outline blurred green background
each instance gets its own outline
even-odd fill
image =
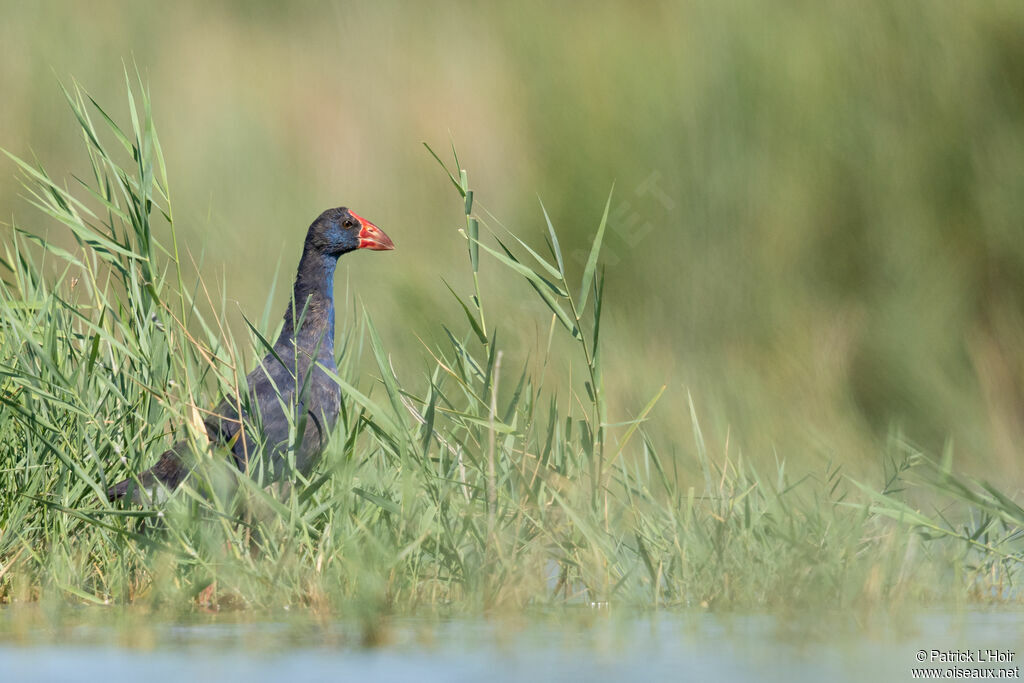
[[[150,88],[169,173],[177,228],[205,275],[220,283],[249,317],[261,313],[274,269],[290,281],[307,224],[324,208],[346,203],[387,230],[399,248],[391,254],[347,257],[340,272],[370,309],[401,369],[415,374],[425,353],[417,338],[440,338],[439,320],[459,320],[442,276],[466,290],[460,202],[420,141],[442,150],[454,139],[479,202],[526,239],[539,243],[545,230],[537,199],[541,195],[569,253],[586,249],[613,181],[616,186],[607,241],[606,382],[617,418],[628,418],[664,383],[669,387],[654,417],[653,436],[686,460],[692,450],[687,392],[691,393],[713,449],[812,464],[831,457],[857,469],[876,465],[893,429],[934,453],[952,438],[960,467],[1018,483],[1024,409],[1024,2],[1012,0],[979,3],[899,2],[284,3],[0,2],[0,146],[24,157],[34,155],[54,174],[87,171],[79,137],[55,81],[76,79],[123,122],[126,115],[122,63],[136,64]],[[529,349],[546,334],[545,315],[526,286],[503,274],[484,290],[509,313],[499,324],[513,348]],[[0,163],[0,217],[42,231],[48,226],[20,197],[13,162]],[[287,287],[277,287],[273,311],[283,310]]]

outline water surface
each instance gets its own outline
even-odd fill
[[[710,613],[643,613],[583,609],[518,617],[386,619],[382,621],[326,620],[289,612],[253,621],[252,614],[194,615],[168,621],[130,610],[81,610],[57,614],[19,606],[0,609],[0,670],[4,681],[144,680],[148,683],[245,680],[293,683],[334,680],[413,681],[685,681],[913,681],[913,668],[954,668],[1002,668],[1009,677],[1019,677],[1019,658],[1024,650],[1024,612],[1004,610],[875,615],[721,615]],[[918,662],[921,651],[929,658],[986,657],[988,649],[1009,662]]]

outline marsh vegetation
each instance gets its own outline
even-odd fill
[[[547,229],[542,239],[528,243],[485,209],[456,153],[430,152],[466,222],[449,237],[465,243],[464,284],[443,283],[457,314],[439,321],[441,343],[422,342],[421,366],[398,372],[371,311],[351,291],[340,296],[336,381],[345,395],[342,415],[320,467],[291,486],[264,488],[241,476],[230,499],[208,485],[223,457],[195,426],[198,413],[237,392],[246,372],[275,336],[269,304],[237,337],[229,320],[228,284],[189,274],[177,232],[166,165],[145,85],[128,76],[126,105],[106,110],[77,86],[65,91],[91,174],[65,178],[15,156],[28,201],[71,235],[70,248],[19,222],[4,246],[0,309],[0,599],[7,604],[54,600],[104,605],[133,604],[168,610],[305,608],[350,614],[499,610],[570,604],[723,609],[880,606],[1016,600],[1024,511],[1000,488],[957,475],[952,448],[928,454],[894,432],[879,455],[885,475],[865,480],[845,474],[842,458],[793,472],[779,453],[772,467],[756,465],[729,446],[709,448],[701,422],[700,395],[688,397],[687,415],[657,413],[660,389],[632,407],[609,401],[605,375],[616,363],[639,363],[633,350],[607,344],[602,320],[615,279],[600,264],[614,193],[607,200],[580,267],[572,267],[543,203],[536,208]],[[152,463],[169,441],[191,438],[199,472],[181,491],[164,502],[140,506],[108,503],[105,487]],[[683,453],[661,451],[651,431],[679,428],[683,419],[692,438]],[[504,287],[536,298],[539,307],[507,307],[507,296],[493,303],[482,270]],[[532,326],[540,332],[531,349],[503,347],[504,331]],[[679,468],[684,457],[697,463],[697,479]]]

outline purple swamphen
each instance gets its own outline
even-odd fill
[[[390,238],[374,224],[344,207],[326,210],[309,226],[295,282],[293,297],[284,316],[283,328],[272,350],[246,378],[246,390],[238,400],[228,397],[202,422],[211,443],[229,450],[234,464],[241,471],[262,479],[280,480],[290,462],[305,476],[317,462],[340,411],[340,388],[323,369],[337,372],[334,354],[334,274],[339,256],[357,249],[388,250],[395,248]],[[191,473],[191,450],[187,441],[180,441],[161,456],[153,467],[112,486],[107,492],[110,501],[128,496],[136,502],[151,500],[161,491],[173,490]]]

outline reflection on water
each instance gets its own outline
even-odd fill
[[[0,610],[0,667],[5,681],[144,680],[148,683],[167,681],[243,680],[294,683],[331,680],[419,681],[533,681],[710,680],[811,681],[912,680],[912,669],[923,666],[949,668],[952,663],[918,663],[919,651],[941,657],[984,658],[987,650],[999,651],[1002,662],[955,664],[961,667],[994,666],[1013,669],[1024,654],[1024,612],[997,611],[925,612],[910,616],[790,615],[719,615],[703,613],[622,614],[612,610],[562,612],[514,618],[392,619],[370,629],[355,622],[310,619],[286,613],[279,618],[250,621],[252,615],[191,616],[172,622],[153,623],[152,618],[132,610],[49,614],[34,608],[14,607]]]

